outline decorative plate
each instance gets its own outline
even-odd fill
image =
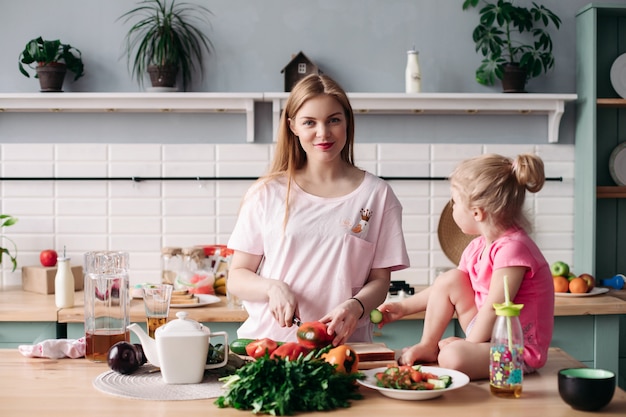
[[[366,377],[366,379],[357,381],[362,385],[378,391],[383,395],[391,398],[403,400],[426,400],[436,398],[450,391],[463,387],[469,383],[469,377],[464,373],[454,370],[432,366],[421,366],[422,371],[434,374],[438,376],[447,375],[452,378],[452,383],[448,388],[436,390],[406,390],[380,387],[376,385],[375,373],[386,371],[387,367],[382,367],[361,371]]]
[[[609,289],[605,287],[594,287],[592,290],[586,293],[569,293],[555,292],[555,296],[560,297],[584,297],[595,296],[601,294],[608,293]]]
[[[212,304],[219,303],[220,302],[220,298],[214,295],[204,294],[198,294],[194,295],[199,299],[199,302],[194,304],[170,304],[170,308],[195,308],[204,306]]]
[[[610,77],[611,83],[616,92],[623,98],[626,98],[626,53],[619,56],[614,62],[610,70]]]
[[[614,149],[611,154],[609,160],[609,169],[611,176],[618,186],[626,186],[626,142],[623,142]]]

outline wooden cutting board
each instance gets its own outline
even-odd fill
[[[383,343],[349,343],[349,346],[351,346],[357,354],[359,358],[359,369],[369,369],[386,366],[389,364],[397,364],[395,357],[395,351],[389,348]]]

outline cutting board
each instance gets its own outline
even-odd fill
[[[357,354],[359,358],[359,369],[369,369],[386,366],[390,364],[396,365],[397,363],[395,359],[396,354],[394,350],[389,348],[383,343],[349,343],[349,346],[351,346]]]

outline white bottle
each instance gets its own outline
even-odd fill
[[[66,308],[74,306],[74,298],[75,284],[74,277],[71,270],[70,263],[70,258],[64,256],[57,258],[57,273],[55,277],[55,302],[57,308]]]
[[[407,52],[407,64],[405,72],[405,85],[406,93],[417,93],[421,92],[421,74],[418,59],[418,52],[413,49],[408,51]]]

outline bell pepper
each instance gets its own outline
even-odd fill
[[[329,336],[326,324],[316,321],[311,322],[305,322],[300,325],[297,331],[297,338],[300,344],[309,349],[321,348],[326,346],[331,343],[335,336],[334,334],[330,335]]]
[[[271,339],[267,338],[263,338],[252,341],[248,344],[245,349],[247,355],[255,359],[265,356],[267,354],[271,355],[278,347],[278,343]]]
[[[286,342],[273,351],[273,353],[269,356],[272,358],[283,358],[291,360],[295,360],[301,355],[306,355],[309,353],[309,349],[302,345],[298,343],[294,342]]]
[[[357,353],[348,345],[341,345],[331,349],[320,357],[332,365],[335,365],[335,369],[339,372],[350,374],[358,371],[359,359]]]

